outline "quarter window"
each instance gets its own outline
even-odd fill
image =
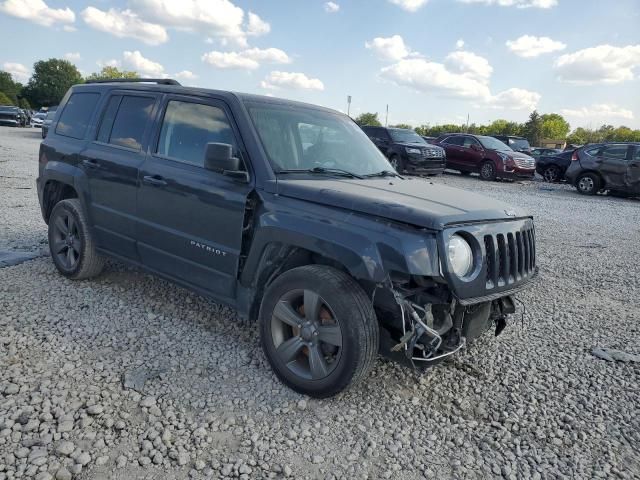
[[[60,135],[83,140],[100,95],[99,93],[73,93],[70,97],[65,106],[59,121],[58,121],[55,132]]]
[[[173,100],[168,103],[162,125],[157,151],[159,155],[198,166],[204,166],[204,154],[207,143],[222,143],[231,144],[235,150],[237,146],[231,126],[223,109],[214,106]]]

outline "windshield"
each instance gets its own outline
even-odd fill
[[[426,144],[425,140],[421,137],[414,131],[405,129],[388,129],[389,132],[394,142],[403,143],[407,143]]]
[[[477,139],[480,141],[484,148],[492,150],[503,151],[514,151],[510,147],[501,141],[493,137],[485,136],[477,136]]]
[[[509,143],[509,146],[513,149],[519,149],[530,150],[530,146],[529,142],[525,139],[518,139],[510,138],[508,139]]]
[[[328,169],[339,169],[358,175],[368,175],[393,169],[384,156],[360,128],[348,117],[340,114],[299,106],[285,106],[265,104],[248,104],[250,116],[275,171],[292,170],[310,170],[318,167]]]

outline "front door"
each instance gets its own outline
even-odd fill
[[[161,273],[208,292],[220,298],[233,299],[239,262],[246,200],[252,187],[249,183],[204,169],[205,146],[210,142],[231,144],[235,154],[246,160],[232,116],[222,101],[176,95],[165,98],[162,117],[148,156],[139,173],[138,214],[138,250],[143,264]]]
[[[627,183],[632,193],[640,194],[640,146],[635,146],[632,156],[628,164],[627,175]]]
[[[81,167],[86,173],[89,184],[89,194],[88,203],[97,246],[103,250],[107,250],[137,261],[137,251],[135,246],[136,204],[138,170],[146,158],[142,147],[146,144],[150,129],[151,121],[159,96],[151,93],[129,92],[123,91],[113,93],[104,103],[97,132],[80,156]]]
[[[602,147],[599,152],[597,157],[600,164],[599,170],[604,179],[606,188],[615,189],[626,190],[626,179],[629,163],[627,159],[630,151],[632,147],[625,144],[613,144]]]

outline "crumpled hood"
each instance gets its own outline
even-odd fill
[[[434,184],[430,182],[413,179],[387,178],[360,179],[333,179],[329,177],[308,179],[284,179],[278,178],[278,191],[280,195],[385,218],[404,223],[440,231],[448,224],[484,221],[511,220],[528,216],[525,212],[499,201],[460,189]]]

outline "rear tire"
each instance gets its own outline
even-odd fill
[[[98,275],[103,270],[104,260],[95,250],[95,243],[90,233],[84,212],[78,199],[74,198],[60,201],[54,207],[49,219],[48,231],[49,247],[54,264],[60,273],[66,277],[75,280],[87,279]]]
[[[480,170],[480,176],[482,180],[488,181],[492,181],[496,179],[497,174],[495,164],[491,161],[486,161],[481,164]]]
[[[551,183],[555,183],[559,181],[561,177],[561,173],[559,168],[554,165],[546,167],[543,171],[542,175],[545,182]]]
[[[596,174],[588,172],[589,173],[584,173],[579,176],[576,181],[576,186],[578,193],[585,195],[594,195],[600,190],[601,186],[601,182],[600,178]]]
[[[379,338],[379,327],[370,300],[357,282],[345,273],[330,267],[318,265],[308,265],[289,270],[281,275],[267,288],[262,301],[259,317],[261,343],[264,352],[276,376],[286,385],[297,392],[318,398],[326,398],[337,394],[366,376],[374,364],[378,352]]]

